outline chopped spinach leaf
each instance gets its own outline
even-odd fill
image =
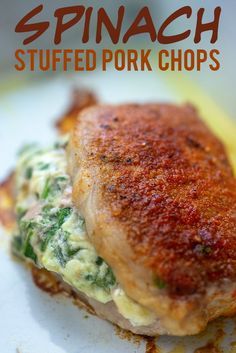
[[[62,225],[71,213],[72,212],[72,208],[68,207],[67,208],[63,208],[59,209],[56,215],[58,222],[58,226],[61,227]]]
[[[34,261],[34,263],[37,263],[37,255],[36,255],[32,246],[30,242],[31,236],[32,238],[33,233],[34,232],[30,231],[25,240],[24,249],[23,255],[24,253],[25,257],[27,257]]]
[[[91,274],[86,274],[85,277],[86,280],[89,281],[94,282],[95,280],[95,276]]]
[[[50,183],[50,179],[48,177],[45,183],[44,188],[42,192],[41,197],[43,199],[47,199],[49,195],[51,187]]]
[[[59,176],[54,179],[47,178],[46,182],[45,183],[44,188],[41,195],[41,198],[45,200],[49,198],[49,195],[51,198],[55,196],[57,192],[62,191],[66,184],[67,184],[68,178],[63,176]]]
[[[30,219],[31,220],[27,220],[21,219],[19,223],[19,226],[21,234],[28,234],[29,231],[34,229],[34,228],[36,224],[36,222]]]
[[[39,162],[37,166],[39,170],[42,170],[40,171],[48,169],[50,166],[50,164],[49,163],[45,163]]]
[[[101,274],[99,271],[95,274],[87,274],[85,275],[85,279],[90,282],[91,282],[91,284],[99,287],[106,290],[110,288],[115,285],[116,281],[115,277],[110,267],[107,267],[107,269],[105,275],[101,275]]]
[[[17,252],[18,253],[20,253],[22,249],[23,244],[23,240],[21,236],[19,235],[15,236],[13,238],[12,244],[13,250]]]
[[[31,236],[29,237],[28,237],[25,245],[24,254],[25,256],[31,259],[36,263],[37,263],[37,255],[36,255],[30,242],[30,240]]]
[[[62,250],[59,246],[57,247],[53,250],[54,254],[58,260],[60,264],[60,265],[64,267],[67,261],[66,260],[63,254]]]
[[[65,266],[67,262],[73,258],[79,251],[83,249],[82,247],[72,247],[68,241],[68,236],[69,238],[70,233],[61,229],[57,235],[57,237],[56,241],[52,243],[52,247],[54,248],[54,254],[57,258],[58,262],[63,266]]]
[[[67,256],[70,258],[74,256],[76,254],[81,250],[82,250],[84,249],[80,247],[74,248],[74,249],[68,246],[67,245],[66,252]]]
[[[53,238],[56,233],[58,229],[58,225],[56,224],[52,224],[52,226],[46,231],[45,232],[43,235],[43,239],[42,239],[40,248],[43,253],[46,250],[47,246],[52,238]]]
[[[31,221],[21,221],[20,224],[20,230],[22,239],[22,243],[21,245],[23,253],[24,256],[31,259],[36,263],[37,263],[37,257],[30,242],[31,239],[33,235],[33,231],[34,229],[35,223]]]
[[[32,178],[33,172],[33,168],[31,167],[27,167],[25,171],[25,178],[28,180]]]
[[[96,264],[99,266],[103,264],[104,261],[99,255],[96,260]]]
[[[60,176],[54,179],[58,182],[60,182],[67,181],[68,179],[68,178],[64,176]]]
[[[44,218],[45,225],[45,229],[44,226],[42,230],[43,234],[43,238],[41,242],[41,251],[45,251],[49,242],[53,238],[56,233],[61,227],[66,220],[72,212],[72,208],[68,207],[66,208],[62,208],[58,210],[55,214],[50,214],[49,209],[46,208],[47,214],[45,214],[45,220]],[[48,228],[48,223],[49,225],[51,222],[51,224]],[[44,210],[45,212],[45,207]]]

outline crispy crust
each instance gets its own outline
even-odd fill
[[[127,244],[132,250],[132,261],[142,266],[153,273],[164,283],[170,296],[179,297],[205,293],[207,287],[227,279],[236,280],[236,183],[222,145],[198,117],[196,111],[190,106],[178,107],[165,104],[146,105],[100,106],[83,111],[80,115],[70,146],[71,154],[78,154],[72,162],[71,172],[75,177],[77,165],[84,170],[96,170],[96,185],[102,211],[109,214],[112,220],[122,228]],[[79,162],[81,145],[83,149],[83,163]],[[79,205],[78,194],[75,189],[75,202]]]
[[[13,191],[14,185],[14,172],[13,172],[7,176],[5,180],[1,183],[0,184],[0,226],[2,226],[7,230],[11,231],[15,226],[15,222],[14,203]]]

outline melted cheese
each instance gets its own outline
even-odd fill
[[[155,314],[154,314],[149,310],[138,304],[128,297],[123,290],[119,287],[113,291],[112,296],[113,299],[121,315],[130,321],[133,326],[146,326],[152,324],[156,318]]]

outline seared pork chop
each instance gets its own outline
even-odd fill
[[[160,322],[162,332],[178,335],[193,334],[200,332],[206,325],[208,321],[222,315],[229,315],[236,312],[236,183],[224,149],[221,143],[208,129],[191,106],[178,107],[165,104],[100,106],[86,109],[80,113],[68,147],[69,172],[72,178],[74,203],[84,218],[88,235],[97,252],[111,267],[118,282],[129,297],[155,313]]]

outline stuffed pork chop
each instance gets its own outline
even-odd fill
[[[154,336],[158,334],[186,335],[195,334],[204,329],[208,321],[220,316],[233,314],[236,310],[236,184],[223,147],[198,117],[194,109],[188,106],[154,105],[99,106],[87,109],[80,113],[66,152],[63,143],[46,150],[31,148],[21,154],[16,173],[16,195],[19,232],[14,239],[14,251],[43,268],[58,274],[68,284],[76,290],[80,298],[91,305],[98,315],[136,333]]]

